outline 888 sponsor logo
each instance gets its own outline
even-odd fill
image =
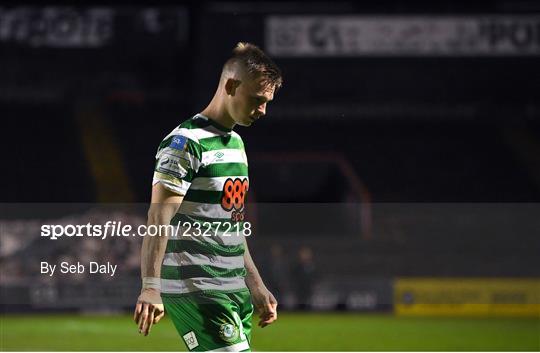
[[[232,221],[244,221],[244,210],[246,194],[249,189],[249,182],[247,178],[242,179],[238,178],[233,179],[229,177],[225,182],[223,187],[222,194],[221,205],[224,210],[228,211],[232,211],[231,218]]]

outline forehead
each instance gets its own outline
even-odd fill
[[[272,84],[268,84],[267,80],[263,77],[259,77],[252,79],[248,79],[246,87],[251,94],[261,95],[265,96],[270,99],[273,97],[275,90],[275,86]]]

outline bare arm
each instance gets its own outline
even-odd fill
[[[246,278],[246,284],[250,290],[259,287],[265,287],[262,279],[251,256],[248,246],[246,238],[244,238],[244,244],[245,248],[244,257],[244,262],[247,273]]]
[[[160,278],[161,266],[165,252],[168,238],[167,228],[164,228],[160,236],[146,236],[143,241],[141,249],[141,273],[143,281],[143,287],[135,308],[134,317],[134,321],[139,325],[139,332],[146,336],[150,332],[152,325],[158,322],[164,315],[164,310],[160,294]],[[151,204],[148,213],[148,217],[147,226],[153,226],[168,225],[178,209],[183,199],[183,196],[178,195],[166,189],[159,183],[153,186]]]
[[[244,262],[247,274],[246,275],[246,284],[250,290],[253,302],[260,316],[259,326],[264,327],[274,322],[277,318],[277,301],[271,292],[266,287],[250,254],[246,238],[244,240],[245,249],[244,256]]]
[[[154,225],[158,227],[161,225],[168,225],[176,213],[184,197],[173,193],[165,188],[159,183],[153,186],[151,204],[148,213],[148,226]],[[170,234],[152,237],[148,236],[144,238],[141,250],[141,271],[142,277],[160,277],[161,265],[165,252],[168,237]]]

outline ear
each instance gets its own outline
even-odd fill
[[[226,80],[225,86],[225,88],[227,95],[235,96],[236,90],[241,83],[241,81],[230,78]]]

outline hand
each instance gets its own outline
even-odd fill
[[[251,291],[252,301],[255,307],[259,314],[260,320],[258,324],[261,327],[265,327],[277,320],[277,301],[271,292],[267,288],[263,286]]]
[[[156,289],[149,288],[142,291],[138,299],[135,309],[133,320],[138,324],[139,332],[146,336],[149,334],[153,324],[157,324],[164,315],[164,307],[161,300],[160,291]]]

